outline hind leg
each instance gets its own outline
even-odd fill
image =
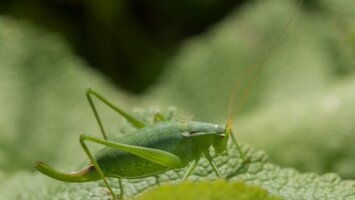
[[[92,155],[84,141],[85,139],[85,137],[81,136],[80,139],[80,143],[85,152],[89,158],[91,162],[94,166],[102,180],[107,188],[111,194],[114,200],[122,199],[123,197],[123,186],[121,181],[119,178],[120,190],[121,188],[121,193],[119,197],[119,199],[113,191],[107,180],[107,179],[102,171],[102,170]]]

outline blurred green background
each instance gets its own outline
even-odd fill
[[[240,81],[238,97],[246,86],[255,66],[259,64],[275,38],[289,18],[299,1],[288,0],[246,1],[141,1],[2,1],[0,2],[0,177],[9,177],[17,171],[34,171],[33,163],[38,160],[46,161],[66,171],[74,170],[78,164],[87,161],[77,139],[81,133],[97,135],[99,131],[84,95],[86,87],[93,87],[128,111],[158,107],[163,111],[175,106],[182,118],[226,124],[228,100],[235,81]],[[241,142],[266,151],[272,161],[286,167],[293,167],[299,170],[319,173],[336,172],[346,179],[355,179],[355,122],[355,12],[355,1],[310,0],[305,2],[295,20],[274,52],[272,57],[258,77],[234,125]],[[117,134],[123,120],[103,106],[98,106],[110,135]],[[244,75],[245,69],[251,69],[251,74]]]
[[[97,68],[119,87],[123,88],[135,93],[143,92],[151,84],[155,82],[165,66],[164,62],[175,53],[180,42],[185,38],[202,33],[206,27],[223,19],[223,17],[235,7],[243,3],[243,0],[226,0],[218,1],[214,0],[172,1],[162,1],[158,0],[150,1],[135,0],[131,1],[119,1],[115,0],[99,1],[92,0],[86,1],[79,0],[71,1],[41,0],[36,1],[32,0],[19,1],[4,0],[0,1],[0,13],[12,16],[21,19],[26,19],[49,30],[63,34],[75,52],[84,57],[89,62],[91,67]]]

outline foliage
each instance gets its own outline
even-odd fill
[[[222,18],[235,5],[241,4],[243,0],[208,1],[202,0],[189,0],[121,1],[114,0],[100,1],[89,0],[85,1],[58,1],[48,0],[24,1],[0,0],[0,14],[12,15],[16,18],[25,18],[52,31],[60,32],[72,45],[76,52],[83,56],[92,66],[101,70],[110,79],[121,87],[134,92],[141,92],[156,80],[162,69],[164,61],[172,55],[177,44],[183,39],[191,35],[200,33],[204,28]]]
[[[37,29],[26,23],[3,17],[0,20],[0,100],[1,104],[0,127],[1,131],[0,138],[0,168],[11,173],[21,168],[32,169],[33,160],[42,159],[57,162],[64,165],[65,161],[73,161],[82,157],[79,141],[79,134],[97,132],[98,128],[84,95],[85,89],[90,86],[94,86],[104,93],[109,93],[111,98],[114,98],[126,105],[132,100],[122,92],[114,92],[113,88],[101,75],[90,70],[82,60],[72,54],[67,44],[55,34],[51,34]],[[113,122],[117,119],[112,117],[104,120]],[[70,159],[65,155],[73,155]],[[71,152],[81,152],[76,154]]]
[[[298,14],[275,50],[271,58],[257,78],[242,108],[242,112],[237,116],[235,126],[242,142],[264,150],[269,154],[272,160],[285,166],[292,166],[303,171],[314,171],[319,173],[338,172],[346,179],[355,178],[353,167],[355,163],[354,157],[355,149],[352,143],[355,139],[354,104],[355,29],[354,1],[341,0],[336,2],[330,0],[320,2],[323,12],[314,12],[308,9],[307,1],[302,7]],[[182,111],[192,114],[196,120],[226,123],[228,99],[236,81],[238,85],[238,97],[240,97],[248,82],[255,72],[255,65],[259,65],[265,53],[297,5],[295,1],[274,0],[272,1],[260,1],[230,15],[221,23],[211,28],[207,33],[186,42],[175,58],[170,61],[169,66],[159,84],[152,88],[149,105],[158,100],[166,105],[175,105]],[[241,100],[237,99],[235,107]]]
[[[0,176],[1,180],[0,199],[105,199],[109,197],[102,183],[68,184],[58,182],[33,172],[32,162],[42,160],[66,170],[76,169],[78,164],[87,159],[78,142],[79,133],[97,135],[99,130],[84,96],[85,88],[92,86],[125,109],[135,106],[159,105],[159,107],[175,105],[181,112],[193,115],[195,120],[225,122],[226,106],[233,81],[244,70],[238,66],[249,67],[261,58],[265,48],[279,31],[295,5],[288,1],[274,0],[251,4],[239,14],[233,14],[201,36],[186,42],[174,59],[167,63],[169,67],[159,84],[139,99],[114,88],[99,74],[86,68],[86,64],[72,53],[70,49],[58,35],[48,33],[25,22],[4,17],[0,17],[0,100],[1,104],[0,127]],[[335,4],[330,0],[322,2],[324,9],[323,13],[311,13],[303,9],[275,52],[273,57],[258,78],[242,113],[238,117],[237,133],[242,143],[249,143],[257,149],[264,149],[271,158],[270,163],[264,153],[245,146],[244,151],[248,152],[251,162],[244,166],[232,146],[229,153],[217,157],[216,162],[223,174],[231,183],[243,181],[249,185],[255,185],[265,189],[268,193],[288,199],[355,199],[354,181],[343,181],[338,174],[347,179],[354,178],[354,131],[353,114],[355,110],[354,97],[354,39],[353,1],[340,0]],[[105,107],[98,106],[109,135],[130,133],[134,130]],[[125,180],[126,192],[130,197],[156,185],[154,177],[136,180]],[[190,180],[198,181],[216,179],[206,160],[202,161]],[[161,176],[161,183],[177,183],[184,171],[169,171]],[[138,115],[150,118],[156,109],[134,112]],[[310,173],[300,173],[297,171],[332,172],[337,174],[318,175]],[[245,87],[247,78],[252,74],[248,74],[239,82]],[[114,189],[118,190],[117,180],[111,179]],[[297,169],[279,167],[280,162],[283,166],[291,165]]]
[[[243,151],[249,158],[249,162],[243,164],[234,145],[230,145],[228,155],[225,153],[215,157],[215,161],[221,172],[222,176],[232,183],[243,181],[247,184],[258,186],[264,188],[272,195],[280,196],[286,199],[327,199],[332,200],[337,199],[348,200],[355,198],[355,181],[342,181],[336,174],[328,174],[321,176],[309,173],[301,174],[293,169],[282,168],[267,161],[266,155],[260,151],[255,151],[249,147],[243,146]],[[109,195],[104,185],[100,182],[96,182],[76,184],[59,182],[38,174],[24,174],[20,173],[7,181],[7,184],[0,189],[0,199],[35,199],[39,200],[50,199],[107,199]],[[128,197],[134,196],[144,191],[149,188],[157,186],[156,180],[153,176],[148,178],[128,180],[124,180],[125,192]],[[216,178],[207,160],[203,158],[189,179],[194,181],[215,180]],[[163,184],[174,184],[178,183],[186,169],[169,171],[159,176],[159,182]],[[119,187],[117,179],[110,179],[110,183],[113,187],[115,192],[119,192]],[[256,195],[260,192],[256,191],[252,195]]]
[[[269,196],[266,191],[257,187],[253,186],[248,186],[241,182],[236,182],[228,183],[224,181],[200,181],[202,182],[194,183],[190,182],[181,184],[180,186],[164,185],[156,189],[147,192],[142,194],[142,197],[136,199],[139,200],[153,200],[160,199],[183,200],[194,200],[198,199],[211,200],[215,199],[226,200],[236,199],[241,200],[281,200],[280,198]]]

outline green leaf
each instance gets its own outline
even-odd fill
[[[299,173],[295,169],[287,168],[282,168],[267,161],[267,156],[261,151],[255,151],[249,147],[243,146],[243,150],[249,158],[250,162],[246,164],[242,162],[235,147],[230,145],[228,154],[219,155],[215,159],[216,164],[220,170],[223,177],[232,183],[243,181],[247,184],[262,187],[272,195],[279,196],[286,199],[327,199],[331,200],[338,199],[346,200],[355,198],[355,181],[342,181],[336,174],[328,174],[321,176],[311,173]],[[0,189],[0,195],[1,199],[36,199],[40,200],[49,199],[106,199],[110,197],[107,190],[101,181],[77,184],[73,183],[64,183],[56,181],[42,175],[24,174],[20,173],[7,181],[7,184]],[[123,180],[125,189],[125,194],[129,197],[134,196],[152,187],[157,187],[157,183],[154,177],[130,180]],[[200,162],[195,171],[188,179],[195,181],[214,180],[217,179],[207,160],[203,158]],[[161,184],[177,184],[181,178],[186,169],[169,171],[160,175],[159,180]],[[119,193],[118,179],[110,179],[110,183],[116,193]]]
[[[195,183],[190,182],[184,183],[179,186],[173,185],[164,185],[156,189],[147,192],[142,194],[143,196],[136,200],[153,200],[160,199],[183,200],[197,200],[195,199],[212,200],[218,199],[221,200],[229,200],[233,199],[244,200],[281,200],[281,198],[273,197],[269,195],[266,191],[258,187],[254,186],[248,186],[241,182],[228,183],[224,181],[216,181],[212,182],[208,181],[203,181]]]
[[[354,168],[355,160],[354,155],[355,151],[355,147],[353,143],[355,136],[353,132],[355,125],[353,122],[355,110],[354,100],[355,98],[355,76],[351,76],[350,79],[340,82],[318,96],[310,98],[306,98],[274,104],[262,107],[256,111],[251,112],[240,119],[237,127],[239,132],[240,140],[252,144],[255,148],[265,150],[273,162],[285,166],[291,166],[303,171],[314,171],[319,173],[336,172],[347,179],[355,179]]]

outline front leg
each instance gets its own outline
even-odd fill
[[[208,150],[204,152],[204,154],[207,159],[212,167],[213,170],[217,176],[218,177],[219,177],[220,179],[221,175],[219,171],[218,168],[215,164],[212,157],[211,156]]]
[[[183,182],[189,177],[196,167],[198,162],[200,158],[199,156],[197,159],[193,160],[193,161],[188,169],[184,175],[180,182],[180,184]]]

